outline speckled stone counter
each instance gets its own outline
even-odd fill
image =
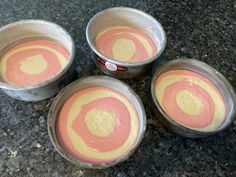
[[[172,133],[161,124],[156,113],[156,109],[152,101],[150,91],[150,84],[153,71],[138,79],[125,80],[142,98],[147,114],[147,129],[144,139],[139,147],[129,160],[116,166],[103,170],[86,170],[80,169],[63,159],[55,150],[49,139],[47,128],[47,115],[52,99],[34,103],[30,103],[14,100],[0,91],[0,177],[14,176],[23,177],[27,176],[32,177],[120,177],[148,176],[181,177],[191,176],[195,177],[210,176],[236,176],[236,122],[224,132],[207,138],[197,139],[190,139],[182,138]],[[69,1],[57,0],[10,0],[0,0],[0,26],[22,19],[43,19],[57,23],[70,32],[76,43],[76,67],[77,75],[74,79],[92,75],[104,75],[94,65],[91,60],[89,47],[85,38],[85,28],[90,18],[99,11],[113,6],[128,6],[143,10],[152,15],[161,22],[167,34],[167,47],[160,59],[154,66],[154,70],[157,65],[176,58],[194,58],[206,62],[226,76],[235,89],[236,87],[236,1],[232,0],[221,1],[197,0],[170,1],[158,0],[112,0],[108,1],[90,0],[73,0]]]

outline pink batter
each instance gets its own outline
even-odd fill
[[[92,88],[87,88],[80,91],[71,96],[64,104],[62,107],[58,117],[56,126],[56,130],[58,141],[62,148],[73,157],[84,161],[96,163],[113,161],[118,157],[114,157],[105,160],[98,157],[100,156],[90,156],[82,153],[83,151],[90,148],[94,149],[94,153],[104,153],[104,158],[106,155],[106,153],[110,153],[120,148],[124,145],[131,133],[138,134],[138,129],[134,130],[131,130],[131,119],[134,119],[138,124],[137,114],[135,110],[135,117],[131,117],[130,113],[127,108],[125,104],[120,100],[114,97],[105,95],[101,97],[99,91],[111,92],[119,95],[119,97],[125,98],[127,103],[129,103],[129,107],[133,107],[132,103],[122,94],[110,88],[104,87],[90,87]],[[86,114],[94,110],[94,109],[106,112],[106,116],[111,115],[109,114],[115,115],[115,123],[112,132],[106,135],[102,136],[98,136],[89,131],[89,127],[87,127],[92,125],[86,123]],[[88,98],[94,100],[82,105],[81,107],[75,109],[80,109],[78,114],[73,121],[71,125],[68,122],[70,118],[69,114],[72,110],[73,105],[84,96],[90,96],[93,92],[97,92],[96,96],[99,98]],[[82,140],[86,145],[82,146],[76,145],[72,142],[77,142],[81,144],[81,140],[72,137],[70,133],[71,131],[76,133]],[[109,124],[109,120],[104,119],[104,125]],[[132,144],[136,141],[137,135],[136,135],[134,140]],[[124,149],[125,152],[130,149]],[[93,124],[95,122],[89,122]]]
[[[156,94],[157,98],[161,105],[164,110],[169,117],[181,125],[196,129],[201,129],[205,128],[210,127],[212,129],[219,126],[224,119],[226,114],[226,105],[223,97],[219,91],[216,87],[211,81],[199,74],[193,71],[187,70],[173,70],[165,73],[159,76],[156,82]]]
[[[51,78],[61,71],[62,67],[66,64],[69,57],[69,53],[66,49],[56,42],[49,40],[35,40],[23,42],[15,46],[5,53],[1,59],[0,66],[1,72],[1,76],[5,82],[8,82],[15,85],[22,86],[32,85],[40,83]],[[38,70],[38,72],[34,71]]]
[[[136,62],[146,60],[152,57],[156,54],[157,50],[156,46],[152,38],[145,32],[141,30],[135,28],[129,27],[114,27],[109,29],[109,28],[100,34],[96,39],[95,44],[98,50],[102,53],[108,57],[119,61],[123,61]]]

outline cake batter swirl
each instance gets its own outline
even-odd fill
[[[193,71],[187,70],[172,70],[160,75],[157,79],[155,83],[155,91],[156,97],[161,106],[168,116],[176,122],[184,126],[195,130],[206,131],[212,131],[216,129],[221,125],[225,118],[226,114],[226,104],[224,99],[222,95],[216,86],[209,80],[203,76]]]
[[[127,153],[135,143],[139,132],[139,122],[136,110],[128,98],[116,90],[106,87],[95,86],[90,88],[82,89],[73,95],[64,103],[58,116],[56,127],[57,138],[62,148],[73,157],[80,160],[93,163],[102,163],[114,161]]]
[[[64,68],[67,63],[69,57],[69,53],[63,46],[56,42],[49,40],[33,40],[31,41],[26,41],[19,44],[15,46],[9,50],[1,57],[0,62],[0,76],[2,81],[16,86],[29,86],[41,83],[52,78],[57,74]]]
[[[145,32],[136,28],[130,27],[119,26],[117,27],[111,27],[107,29],[102,32],[96,37],[95,44],[98,50],[106,56],[112,59],[124,62],[137,62],[149,59],[155,55],[157,51],[157,48],[152,38]]]

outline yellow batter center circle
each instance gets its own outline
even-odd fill
[[[203,104],[201,100],[192,93],[186,90],[183,90],[178,93],[176,97],[176,102],[179,108],[185,113],[191,116],[196,116],[200,114],[203,108]]]
[[[94,135],[95,136],[102,137],[106,137],[112,134],[116,125],[116,116],[114,112],[105,110],[99,109],[94,108],[86,113],[85,116],[85,122],[90,133]]]
[[[126,61],[130,59],[135,53],[136,52],[136,48],[134,42],[132,40],[121,38],[122,39],[118,39],[114,44],[112,48],[112,51],[114,59],[120,60],[122,61]]]
[[[47,62],[43,56],[39,54],[40,55],[30,56],[32,57],[27,57],[23,60],[20,63],[20,70],[26,74],[31,75],[36,75],[42,73],[47,67]]]

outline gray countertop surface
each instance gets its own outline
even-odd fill
[[[147,128],[144,139],[134,154],[126,161],[113,167],[102,170],[84,170],[68,162],[57,153],[50,141],[47,130],[47,115],[52,99],[32,103],[15,100],[0,91],[0,177],[14,176],[53,177],[124,177],[143,176],[185,177],[189,176],[198,177],[206,176],[211,177],[236,176],[236,122],[226,130],[216,135],[199,139],[191,139],[183,138],[172,133],[161,124],[156,113],[154,104],[151,98],[150,89],[150,84],[153,72],[151,71],[143,76],[132,80],[122,80],[129,84],[140,96],[143,101],[147,115]],[[109,7],[126,6],[140,9],[154,16],[163,26],[167,35],[167,46],[159,60],[161,64],[176,58],[193,58],[207,63],[222,73],[236,89],[236,1],[232,0],[188,0],[176,1],[154,0],[85,0],[72,0],[68,1],[58,0],[0,0],[0,26],[22,19],[42,19],[54,22],[65,28],[72,36],[76,45],[76,66],[77,78],[93,75],[105,75],[93,65],[90,56],[90,50],[85,37],[85,28],[90,18],[98,12]]]

